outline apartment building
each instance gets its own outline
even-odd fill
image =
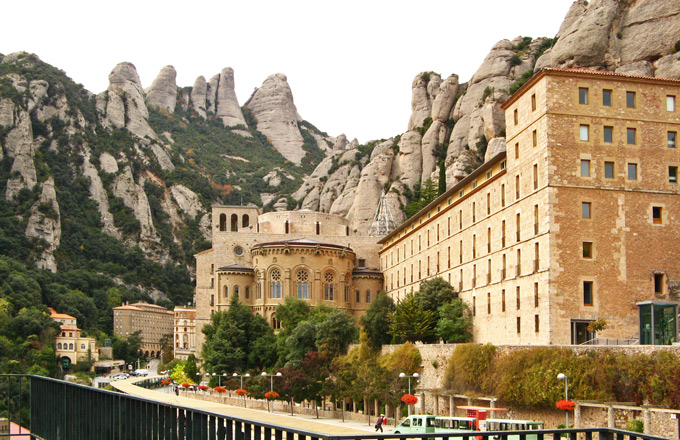
[[[163,307],[157,305],[140,302],[132,304],[124,303],[123,305],[113,308],[114,334],[124,338],[137,331],[141,331],[140,335],[142,340],[140,347],[140,355],[146,358],[160,358],[161,352],[161,340],[165,337],[169,338],[168,343],[171,343],[174,332],[174,324],[175,320],[173,312]]]
[[[678,172],[680,157],[676,143],[680,124],[680,110],[676,109],[680,88],[680,80],[643,77],[586,70],[547,68],[539,72],[505,103],[507,151],[497,155],[381,240],[380,263],[387,292],[397,299],[419,288],[421,281],[440,276],[452,284],[473,309],[474,341],[501,344],[580,344],[597,337],[651,344],[667,343],[678,340],[677,307],[680,261],[676,254],[680,248]],[[587,330],[590,322],[604,318],[608,327],[596,335]]]

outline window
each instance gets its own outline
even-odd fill
[[[588,141],[589,139],[589,126],[587,125],[580,125],[580,140],[583,141]]]
[[[538,166],[539,165],[535,164],[533,166],[533,186],[534,190],[538,189]]]
[[[250,298],[250,290],[249,286],[246,286],[245,289],[245,298],[248,299]]]
[[[676,142],[677,132],[673,131],[669,131],[668,133],[667,131],[667,144],[668,148],[675,148],[676,146]]]
[[[626,92],[626,106],[629,108],[635,108],[635,100],[636,96],[635,92]]]
[[[270,277],[271,279],[271,298],[282,298],[282,282],[281,273],[278,269],[274,269],[271,273]]]
[[[539,305],[539,287],[538,282],[535,282],[534,285],[534,307],[538,307]]]
[[[676,166],[669,166],[669,183],[677,183],[678,169],[678,167]]]
[[[228,293],[228,286],[225,285],[224,288],[224,298],[228,298],[229,294]]]
[[[664,274],[660,274],[656,273],[658,274],[654,274],[654,293],[657,294],[663,294],[664,292],[663,285],[664,287]]]
[[[491,211],[491,204],[490,197],[491,199],[490,193],[487,193],[486,200],[487,210],[487,215],[490,215]]]
[[[536,96],[537,95],[533,94],[531,96],[531,103],[532,111],[535,111],[536,109]]]
[[[582,202],[582,218],[585,218],[590,219],[591,217],[591,202]]]
[[[367,290],[366,293],[366,303],[370,303],[371,301],[371,294],[370,290]]]
[[[631,145],[635,145],[636,143],[636,129],[634,128],[628,128],[626,129],[627,135],[627,144]]]
[[[582,242],[582,255],[584,259],[592,259],[592,247],[593,243],[591,242]]]
[[[592,306],[593,304],[593,282],[591,281],[584,281],[583,284],[583,304],[586,306]]]
[[[324,300],[333,301],[334,299],[334,274],[330,272],[327,272],[324,277]]]
[[[515,155],[515,159],[519,159],[520,156],[519,143],[515,143],[514,149]]]
[[[612,104],[612,90],[604,89],[602,92],[603,104],[601,105],[606,106],[611,106]]]
[[[502,184],[501,187],[501,192],[500,190],[501,196],[501,207],[505,207],[505,184]]]
[[[588,104],[588,88],[579,88],[579,104]]]
[[[517,125],[518,123],[518,110],[516,109],[514,109],[513,115],[514,125]]]
[[[360,303],[361,295],[360,296],[360,292],[361,291],[357,290],[355,292],[356,299],[356,303]]]
[[[637,180],[637,165],[638,164],[632,163],[627,164],[628,179],[631,180]]]
[[[581,177],[590,177],[590,160],[585,159],[581,159],[581,169],[580,171]]]
[[[522,318],[518,317],[516,319],[516,330],[517,334],[520,334],[521,332],[521,319]]]
[[[501,293],[502,305],[502,312],[505,312],[506,308],[505,293],[505,289],[503,289]]]
[[[518,201],[520,197],[520,177],[521,176],[517,175],[515,180],[516,198]]]
[[[535,130],[533,130],[532,135],[532,146],[535,147],[537,146],[537,131]]]
[[[653,206],[655,207],[652,207],[652,213],[653,223],[656,224],[662,224],[662,207],[657,206]]]
[[[606,161],[604,163],[604,170],[605,178],[609,179],[613,179],[614,177],[614,162]]]
[[[666,97],[667,111],[672,112],[676,111],[675,110],[675,96],[669,95]]]
[[[487,295],[487,314],[491,314],[491,303],[490,292],[488,292]]]
[[[612,143],[613,141],[613,127],[609,126],[605,126],[603,132],[603,141],[606,143]]]
[[[516,309],[519,310],[520,310],[520,304],[521,306],[520,297],[520,286],[517,286],[516,289]]]
[[[297,297],[300,299],[309,299],[309,273],[305,270],[301,270],[296,273],[297,289]]]
[[[535,332],[538,333],[539,333],[539,315],[535,315]]]

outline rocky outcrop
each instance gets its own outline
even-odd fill
[[[143,242],[158,242],[159,240],[153,222],[151,211],[147,197],[141,186],[135,183],[130,166],[126,166],[122,173],[118,174],[114,180],[113,189],[113,194],[122,199],[124,204],[134,212],[135,218],[139,221],[141,229],[140,234],[140,244],[144,249]]]
[[[42,190],[39,200],[32,206],[30,215],[25,232],[26,236],[38,238],[44,240],[46,244],[41,254],[36,260],[36,264],[39,268],[49,270],[53,272],[57,272],[57,266],[54,253],[60,245],[61,231],[59,206],[57,201],[53,178],[49,177],[42,185]]]
[[[106,92],[97,95],[97,108],[105,114],[104,123],[115,128],[126,128],[132,133],[140,138],[149,137],[155,139],[156,135],[147,122],[148,116],[148,110],[146,106],[144,94],[138,74],[134,65],[128,62],[123,62],[114,67],[109,76],[109,86]]]
[[[293,100],[293,96],[285,75],[279,73],[270,76],[264,81],[261,87],[255,90],[246,104],[257,120],[257,129],[266,136],[274,147],[287,159],[296,165],[300,164],[305,152],[302,147],[304,141],[297,123],[302,120],[299,116]]]
[[[178,184],[170,187],[170,191],[174,200],[182,211],[192,219],[196,219],[197,215],[205,210],[204,209],[197,195],[184,185]]]
[[[165,110],[170,113],[174,112],[177,101],[177,93],[176,76],[177,74],[173,66],[166,66],[161,69],[159,74],[153,82],[151,86],[147,91],[146,96],[146,103],[148,107],[156,107]]]
[[[424,125],[425,119],[431,116],[432,104],[439,90],[441,79],[439,75],[432,72],[422,72],[415,77],[412,84],[412,96],[411,105],[412,111],[408,126],[408,130],[413,130]]]
[[[216,112],[217,116],[221,118],[224,124],[231,127],[240,125],[247,126],[246,122],[235,94],[234,72],[232,68],[226,67],[221,72],[219,76],[219,81],[217,91],[217,108]]]
[[[396,159],[395,169],[391,170],[391,174],[403,184],[412,188],[421,181],[423,162],[421,143],[421,136],[419,132],[413,131],[409,131],[403,134],[398,144],[398,155]]]
[[[120,231],[115,227],[113,216],[110,211],[110,207],[108,198],[108,194],[104,187],[102,180],[95,166],[90,161],[91,154],[88,148],[83,154],[83,176],[89,178],[90,182],[90,196],[97,204],[103,231],[107,235],[120,239],[121,235]],[[108,167],[110,173],[117,172],[118,169],[114,159],[107,153],[103,153],[100,157],[100,163],[103,169],[105,168],[104,161],[109,162],[109,158],[113,159],[113,163],[115,166],[115,170],[112,170],[110,164]]]
[[[499,154],[506,151],[506,141],[504,137],[497,137],[490,140],[487,147],[484,160],[487,161]]]
[[[213,113],[216,113],[216,108],[217,92],[219,84],[220,75],[218,74],[210,78],[207,84],[206,95],[206,110]]]
[[[15,111],[15,107],[13,103],[10,99],[4,98],[6,99],[0,99],[0,127],[10,127],[14,125],[16,116]]]
[[[195,81],[191,93],[191,97],[190,102],[194,110],[200,115],[205,118],[207,116],[206,111],[207,83],[203,76],[199,76]]]
[[[169,154],[165,148],[155,143],[151,143],[150,147],[157,161],[163,170],[169,171],[173,171],[175,168],[174,164],[173,164]]]
[[[34,156],[35,150],[33,142],[33,135],[30,117],[27,113],[23,112],[19,116],[19,121],[15,128],[8,133],[5,142],[5,146],[7,154],[10,158],[14,158],[9,179],[7,182],[6,192],[5,196],[7,200],[13,199],[19,192],[23,188],[31,189],[37,182],[37,175],[34,160]]]

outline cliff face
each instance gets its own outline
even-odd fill
[[[12,220],[36,245],[31,257],[39,266],[54,271],[77,253],[76,223],[84,222],[104,235],[130,247],[138,247],[145,257],[160,263],[179,263],[191,268],[192,254],[206,246],[210,233],[210,203],[254,203],[277,209],[304,208],[346,216],[357,231],[368,232],[381,194],[386,191],[386,202],[397,224],[405,219],[404,209],[415,190],[429,180],[438,181],[442,165],[447,187],[453,186],[477,166],[505,149],[503,103],[535,70],[548,66],[602,69],[635,74],[680,78],[680,4],[665,0],[578,0],[573,4],[555,38],[520,38],[498,41],[467,83],[454,74],[444,78],[435,72],[421,72],[412,79],[411,114],[400,135],[362,145],[342,134],[334,138],[320,131],[300,116],[285,74],[270,75],[241,108],[234,92],[235,72],[228,67],[210,78],[198,77],[192,87],[178,87],[173,66],[164,67],[148,89],[143,88],[134,64],[123,62],[112,69],[107,90],[95,96],[34,56],[20,52],[0,57],[0,199],[3,208],[16,213]],[[80,197],[77,204],[68,199],[73,193]]]
[[[425,72],[416,75],[412,84],[412,112],[404,133],[398,137],[376,145],[370,160],[361,169],[359,182],[344,192],[338,181],[346,181],[347,167],[332,168],[322,163],[293,196],[305,206],[326,210],[327,204],[320,203],[322,194],[329,192],[338,193],[343,202],[334,212],[348,216],[357,230],[368,231],[382,188],[389,188],[387,202],[397,222],[405,218],[402,209],[409,201],[405,195],[428,179],[438,180],[437,163],[444,158],[447,189],[453,186],[486,160],[505,149],[505,122],[501,104],[535,71],[544,67],[575,67],[641,75],[680,78],[680,3],[663,0],[577,0],[571,7],[554,39],[540,38],[533,40],[521,37],[496,43],[468,83],[460,83],[457,74],[443,80],[437,73]],[[336,154],[340,163],[346,161]]]

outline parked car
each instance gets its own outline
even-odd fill
[[[144,376],[144,377],[148,376],[148,370],[146,369],[138,369],[133,372],[133,375],[138,376]]]
[[[130,377],[127,373],[119,373],[111,377],[111,380],[114,381],[118,380],[127,379]]]

